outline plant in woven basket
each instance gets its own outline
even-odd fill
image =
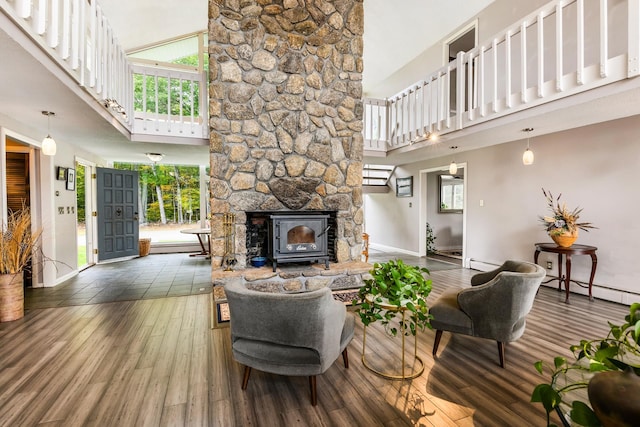
[[[431,291],[431,280],[426,278],[430,274],[427,269],[405,264],[402,260],[391,260],[385,263],[375,263],[372,270],[370,270],[371,278],[364,280],[364,285],[358,290],[358,299],[353,301],[354,305],[360,304],[356,311],[365,326],[377,321],[381,322],[389,334],[396,336],[399,330],[405,335],[415,335],[418,329],[423,330],[427,327],[431,327],[430,322],[431,318],[426,300]],[[401,312],[388,307],[404,307],[408,313],[403,322]]]
[[[21,272],[27,268],[34,252],[39,249],[41,230],[32,231],[31,224],[31,215],[29,207],[26,207],[21,210],[9,213],[7,223],[2,225],[0,229],[1,234],[0,239],[0,274],[16,274]]]

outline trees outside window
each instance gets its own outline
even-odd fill
[[[174,165],[115,163],[114,168],[124,170],[136,170],[139,174],[139,208],[140,236],[153,238],[153,243],[191,240],[193,236],[182,234],[178,231],[185,228],[197,228],[200,218],[200,193],[199,166]],[[150,237],[146,235],[152,233]]]

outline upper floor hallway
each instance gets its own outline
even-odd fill
[[[451,149],[469,150],[640,114],[640,63],[640,17],[639,2],[635,0],[554,0],[542,5],[489,37],[480,33],[481,23],[488,16],[482,15],[442,42],[442,50],[450,61],[394,95],[381,99],[364,99],[364,119],[365,157],[372,163],[400,164],[451,155]],[[454,45],[466,37],[465,50],[455,49]],[[532,133],[522,133],[527,128],[534,128]]]

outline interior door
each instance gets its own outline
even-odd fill
[[[138,172],[103,168],[97,168],[97,216],[98,238],[98,261],[102,261],[117,258],[134,256],[138,255],[139,250],[138,241],[139,234],[138,219]]]

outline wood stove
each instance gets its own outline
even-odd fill
[[[296,215],[277,214],[269,216],[268,256],[272,262],[273,271],[276,271],[277,263],[312,261],[324,261],[325,269],[329,269],[328,240],[328,232],[330,228],[328,221],[329,215],[311,212],[302,214],[299,211]]]

